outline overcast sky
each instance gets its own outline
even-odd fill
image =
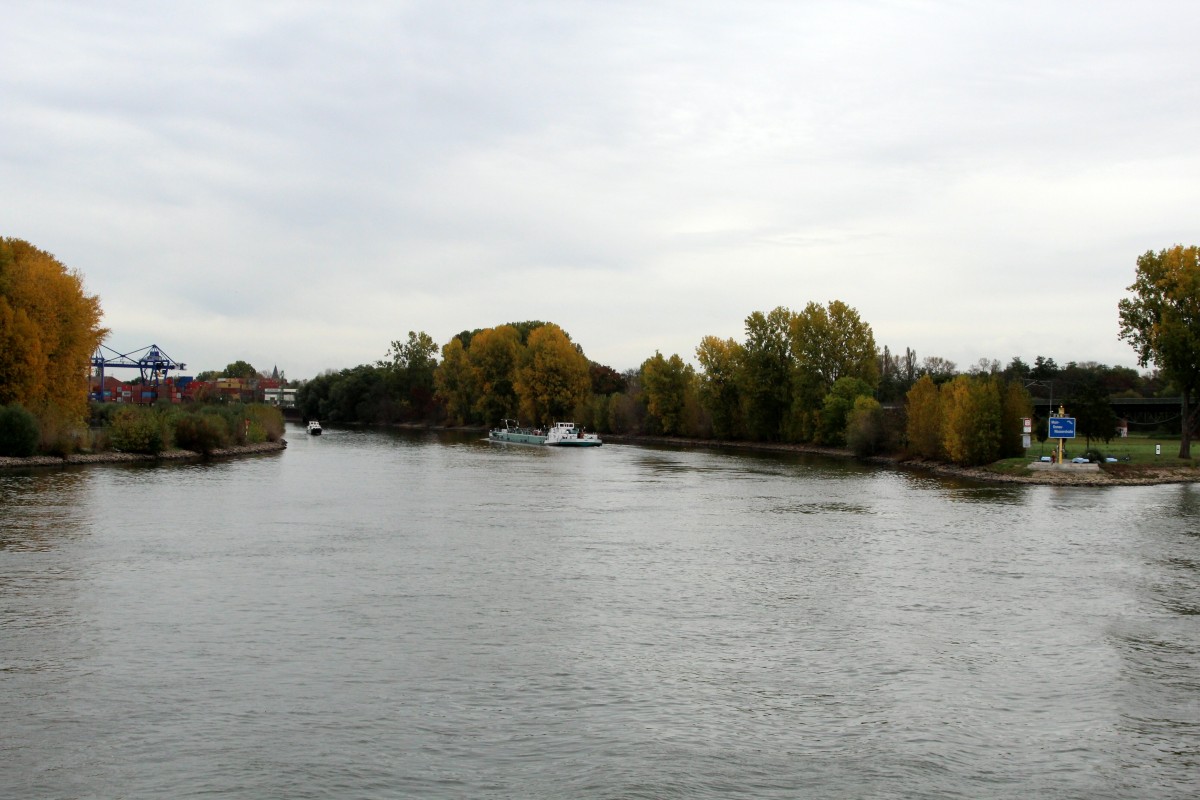
[[[748,313],[838,299],[856,308],[882,345],[969,364],[1017,356],[1136,365],[1132,349],[1117,338],[1117,303],[1131,283],[1138,254],[1200,241],[1200,8],[1196,2],[704,2],[450,2],[174,2],[6,0],[0,34],[0,235],[26,239],[80,272],[103,303],[110,347],[126,352],[155,342],[194,373],[240,359],[299,378],[377,360],[410,330],[425,330],[441,345],[459,331],[527,319],[556,321],[596,360],[623,371],[659,351],[690,358],[703,335],[742,338]]]

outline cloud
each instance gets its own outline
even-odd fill
[[[1200,15],[1190,4],[1008,3],[985,6],[917,2],[405,3],[184,3],[22,3],[9,11],[0,58],[0,226],[0,234],[28,239],[81,271],[102,299],[118,350],[156,343],[201,370],[239,359],[278,364],[296,378],[376,359],[409,330],[426,330],[441,343],[460,330],[534,317],[558,322],[598,360],[627,369],[659,350],[689,356],[703,335],[738,336],[749,312],[839,298],[858,308],[881,343],[966,362],[1017,355],[1133,364],[1132,351],[1117,341],[1115,308],[1141,251],[1195,241],[1200,164],[1193,153],[1200,112],[1192,31]]]

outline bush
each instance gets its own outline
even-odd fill
[[[75,452],[80,448],[83,433],[78,420],[67,417],[64,413],[52,407],[43,412],[38,421],[40,432],[38,449],[46,454],[63,457]]]
[[[870,397],[862,396],[855,399],[853,408],[848,414],[846,426],[846,443],[857,457],[868,457],[876,454],[883,449],[887,431],[885,415],[880,403]]]
[[[35,416],[18,404],[0,407],[0,456],[27,457],[35,453],[40,435],[38,422]]]
[[[168,416],[155,411],[126,406],[114,413],[110,422],[109,436],[112,446],[116,449],[123,452],[156,454],[170,447],[170,436],[168,430]]]
[[[177,446],[207,455],[215,450],[228,446],[230,437],[226,423],[219,417],[209,414],[185,414],[177,418],[174,425],[174,435]]]
[[[276,407],[264,404],[254,404],[246,407],[246,416],[251,420],[251,433],[250,440],[256,442],[269,441],[274,442],[282,439],[285,427],[284,420],[281,410]]]

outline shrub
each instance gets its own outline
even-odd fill
[[[58,409],[49,406],[38,418],[39,430],[39,440],[38,449],[43,453],[63,457],[77,451],[80,447],[83,434],[78,419],[71,418]]]
[[[283,436],[285,427],[282,413],[280,409],[266,404],[255,404],[246,407],[246,415],[251,421],[251,441],[259,442],[266,441],[279,441]]]
[[[110,422],[109,436],[113,447],[122,452],[157,454],[170,446],[170,438],[167,431],[167,416],[156,412],[127,406],[114,413]]]
[[[35,454],[40,435],[38,422],[34,415],[18,404],[0,406],[0,456],[26,457]]]
[[[230,437],[226,423],[219,417],[209,414],[186,414],[176,418],[174,426],[174,435],[177,446],[207,455],[215,450],[228,446]]]

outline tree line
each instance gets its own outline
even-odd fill
[[[705,335],[693,351],[699,370],[678,354],[656,353],[624,373],[590,360],[565,330],[552,322],[526,321],[461,332],[439,347],[427,333],[410,331],[406,340],[393,341],[383,360],[314,377],[299,388],[296,399],[305,416],[346,423],[446,423],[454,425],[492,425],[507,417],[538,425],[569,418],[598,432],[846,446],[861,454],[893,451],[976,464],[1016,451],[1021,417],[1031,415],[1030,387],[1046,387],[1076,415],[1082,435],[1108,440],[1117,424],[1107,400],[1112,396],[1174,392],[1184,395],[1181,454],[1184,458],[1199,415],[1195,397],[1200,387],[1200,261],[1197,248],[1179,246],[1139,257],[1131,297],[1119,301],[1120,335],[1134,346],[1141,366],[1158,368],[1149,374],[1092,363],[1059,365],[1040,354],[1030,364],[1015,356],[1007,366],[986,358],[962,372],[948,359],[878,348],[871,326],[841,300],[749,313],[741,340]],[[86,382],[91,356],[104,337],[98,298],[83,291],[82,277],[49,254],[18,239],[0,239],[0,449],[9,429],[36,430],[41,450],[58,451],[74,448],[87,415]]]
[[[538,425],[569,418],[600,433],[659,435],[724,440],[803,443],[849,448],[861,455],[890,451],[971,465],[1022,454],[1023,418],[1034,416],[1031,389],[1069,407],[1082,439],[1110,441],[1119,423],[1109,403],[1112,397],[1154,396],[1187,389],[1179,368],[1168,369],[1167,351],[1148,346],[1142,364],[1162,367],[1150,373],[1092,362],[1059,364],[1040,354],[1030,363],[1016,356],[1006,365],[986,358],[962,371],[949,359],[878,347],[871,327],[850,305],[836,299],[823,305],[812,301],[797,312],[782,306],[746,316],[743,339],[703,336],[694,353],[699,370],[678,354],[655,354],[624,374],[590,359],[560,326],[542,321],[517,322],[459,333],[437,351],[429,334],[410,332],[407,342],[394,342],[385,360],[321,376],[300,387],[297,400],[304,415],[336,422],[418,422],[490,426],[507,417]],[[1165,252],[1139,258],[1139,277],[1147,264],[1180,259]],[[1033,429],[1045,439],[1045,418]],[[1179,300],[1159,300],[1159,310]],[[1194,427],[1194,410],[1183,423]]]
[[[1073,363],[1063,369],[1040,355],[1031,366],[1016,358],[1003,370],[997,362],[981,363],[968,373],[959,373],[954,364],[937,356],[919,361],[910,349],[900,359],[877,349],[872,329],[853,308],[837,300],[823,305],[810,303],[797,313],[781,306],[769,312],[752,312],[746,319],[743,341],[705,336],[695,350],[699,371],[677,354],[655,354],[624,374],[589,359],[565,330],[550,322],[526,321],[460,332],[438,350],[427,333],[409,332],[407,340],[393,342],[387,359],[320,376],[300,386],[296,401],[306,417],[346,423],[431,423],[474,426],[495,424],[507,417],[538,425],[568,419],[602,433],[658,435],[727,440],[809,443],[850,448],[861,455],[906,450],[922,457],[979,464],[1021,452],[1022,418],[1032,414],[1028,385],[1054,380],[1079,387],[1075,399],[1094,388],[1105,399],[1110,389],[1132,390],[1143,379],[1131,370]],[[1102,438],[1110,437],[1117,424],[1104,400],[1109,418],[1080,426]]]

